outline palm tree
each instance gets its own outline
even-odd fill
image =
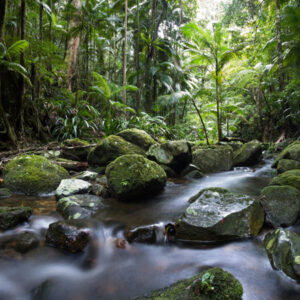
[[[212,76],[215,82],[215,94],[217,109],[218,142],[220,142],[222,138],[221,102],[222,97],[221,93],[222,77],[222,70],[227,63],[231,60],[240,49],[235,49],[231,48],[228,42],[229,38],[229,34],[225,31],[220,23],[214,23],[212,30],[205,29],[194,23],[189,23],[180,28],[187,40],[185,43],[186,51],[190,56],[189,67],[197,67],[205,65],[212,71]]]

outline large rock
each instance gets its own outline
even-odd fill
[[[50,224],[46,234],[46,241],[49,245],[65,250],[69,251],[73,253],[80,252],[86,247],[90,240],[90,236],[89,231],[85,228],[80,223],[73,221],[71,222],[59,221],[54,223]]]
[[[300,192],[293,187],[289,186],[268,186],[262,190],[261,195],[260,201],[265,210],[266,216],[266,222],[272,226],[275,227],[292,225],[297,219],[300,213]]]
[[[32,209],[29,207],[0,207],[0,230],[5,230],[16,226],[28,220],[29,218],[32,214]]]
[[[229,146],[218,146],[213,148],[208,147],[199,149],[193,152],[193,163],[199,168],[201,172],[206,173],[210,173],[223,171],[227,171],[231,169],[233,165],[233,149]]]
[[[289,170],[300,169],[300,162],[294,160],[286,159],[282,159],[278,161],[277,168],[277,173],[280,174],[285,172]]]
[[[157,142],[148,134],[148,133],[143,130],[138,129],[134,128],[135,129],[128,129],[124,130],[117,134],[117,136],[119,136],[131,143],[138,146],[144,150],[147,151],[150,147],[151,146]]]
[[[217,188],[203,190],[191,199],[192,204],[187,208],[181,218],[177,221],[176,228],[176,239],[184,240],[214,241],[219,240],[229,240],[253,236],[258,234],[264,222],[264,213],[262,208],[257,200],[250,196],[229,192],[228,190]]]
[[[91,189],[92,185],[88,182],[80,179],[65,179],[63,180],[62,180],[55,193],[56,198],[58,199],[70,196],[76,194],[81,194],[88,193]]]
[[[66,158],[68,159],[82,161],[87,161],[87,158],[89,153],[91,149],[91,147],[89,147],[90,143],[86,141],[82,140],[78,138],[73,138],[75,139],[68,139],[63,142],[63,146],[61,155]]]
[[[137,146],[123,139],[122,137],[112,135],[100,141],[94,149],[92,149],[88,157],[88,163],[93,166],[107,166],[111,162],[120,156],[128,154],[138,154],[143,155],[145,154],[144,150]]]
[[[165,171],[155,162],[151,161],[140,155],[125,155],[118,158],[107,166],[106,170],[106,174],[109,188],[113,195],[120,200],[139,200],[141,201],[145,198],[158,193],[164,188],[167,179]]]
[[[298,189],[299,191],[300,189],[300,170],[290,170],[281,174],[273,179],[270,184],[273,185],[280,185],[280,186],[284,185],[288,185]]]
[[[89,218],[96,213],[99,209],[104,207],[103,203],[103,199],[97,196],[93,195],[85,194],[80,195],[75,195],[63,198],[60,199],[57,204],[57,210],[64,218],[69,220],[74,219],[85,219]]]
[[[272,165],[272,167],[277,167],[278,162],[282,159],[288,159],[295,160],[299,162],[300,162],[300,141],[295,141],[295,142],[287,146],[277,157]]]
[[[185,141],[169,141],[162,144],[155,144],[151,146],[147,153],[148,158],[155,161],[159,164],[165,165],[172,168],[178,175],[191,163],[192,159],[191,147],[189,143]]]
[[[52,163],[47,159],[41,156],[33,155],[21,155],[8,162],[4,169],[4,175],[5,185],[12,191],[18,193],[23,193],[29,195],[35,195],[52,192],[57,188],[60,183],[62,179],[70,177],[68,173],[64,168]]]
[[[169,299],[172,300],[197,300],[195,299],[204,300],[242,300],[243,288],[241,284],[231,273],[227,272],[220,268],[210,268],[195,276],[186,280],[182,280],[164,289],[153,292],[148,296],[137,299],[151,299],[156,300],[160,299],[165,300]]]
[[[262,145],[259,141],[255,140],[245,144],[238,150],[234,152],[233,160],[234,166],[250,166],[254,165],[260,161],[262,154],[263,149]]]
[[[279,228],[267,234],[264,240],[264,245],[269,259],[273,268],[277,270],[281,270],[288,276],[300,282],[300,235],[290,231]]]

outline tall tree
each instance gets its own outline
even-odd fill
[[[124,26],[124,39],[123,58],[123,86],[125,86],[127,82],[127,76],[126,78],[127,68],[127,23],[128,5],[128,0],[125,0],[125,6],[124,11],[125,9]],[[123,102],[126,106],[127,103],[127,98],[126,100],[127,93],[125,88],[123,91]]]

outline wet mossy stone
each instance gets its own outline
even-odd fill
[[[270,185],[280,185],[278,186],[288,185],[300,190],[300,170],[290,170],[283,173],[276,177],[271,181]]]
[[[137,242],[138,243],[143,243],[154,244],[156,241],[156,237],[158,230],[159,232],[159,227],[155,225],[150,225],[148,226],[144,226],[140,227],[130,230],[125,231],[124,235],[129,243]]]
[[[260,201],[265,211],[266,215],[266,223],[274,227],[285,226],[289,226],[293,224],[297,219],[300,213],[300,192],[296,188],[289,186],[268,186],[262,190],[261,194]]]
[[[29,207],[0,207],[0,230],[6,230],[10,228],[14,227],[28,220],[29,218],[32,214],[32,209]]]
[[[90,143],[84,140],[82,140],[78,138],[73,138],[75,139],[68,139],[63,142],[62,155],[64,157],[68,159],[74,160],[87,161],[87,158],[91,148],[89,147]]]
[[[300,169],[300,162],[299,162],[295,160],[286,159],[282,159],[278,161],[277,168],[277,173],[280,174],[285,172],[289,170]]]
[[[229,192],[227,189],[213,188],[211,189],[206,189],[190,199],[191,203],[184,213],[179,219],[176,224],[176,233],[175,238],[179,240],[214,241],[230,240],[254,236],[258,234],[264,222],[264,212],[259,202],[253,197],[246,195]]]
[[[193,152],[193,164],[199,168],[201,172],[206,173],[211,173],[223,171],[227,171],[231,169],[233,165],[233,149],[229,146],[219,146],[214,148],[206,148],[198,149]]]
[[[57,210],[65,219],[69,220],[76,219],[87,219],[96,213],[99,209],[104,207],[102,198],[94,195],[83,194],[81,195],[75,195],[63,198],[60,199],[57,203]]]
[[[91,190],[92,186],[89,182],[79,179],[63,179],[60,184],[56,190],[55,193],[56,198],[58,199],[76,194],[82,194],[87,193]]]
[[[288,159],[295,160],[299,162],[300,162],[300,141],[296,141],[286,147],[277,157],[274,162],[273,161],[272,167],[276,168],[278,163],[281,159]]]
[[[194,164],[190,164],[181,172],[180,176],[182,177],[186,177],[194,179],[202,178],[204,175],[197,166],[193,165]]]
[[[152,160],[157,162],[159,164],[165,165],[171,168],[178,174],[180,174],[192,161],[192,155],[191,148],[190,144],[186,141],[182,140],[176,141],[169,141],[162,144],[155,144],[151,146],[147,152],[147,157]]]
[[[259,141],[255,140],[245,144],[238,150],[234,152],[233,161],[234,166],[251,166],[256,164],[261,160],[263,148],[261,143]]]
[[[88,157],[88,163],[92,166],[107,166],[111,162],[117,158],[123,155],[130,154],[136,154],[145,155],[145,151],[139,147],[125,140],[119,136],[110,135],[99,142],[96,147],[92,149]]]
[[[140,155],[125,155],[118,158],[109,164],[106,169],[106,175],[109,189],[111,192],[117,199],[126,201],[137,200],[142,201],[147,197],[154,195],[162,191],[166,183],[167,176],[164,170],[157,163],[146,158]]]
[[[3,199],[8,198],[12,196],[12,194],[10,190],[6,188],[0,188],[0,199]]]
[[[46,193],[50,193],[56,189],[60,183],[62,179],[68,178],[69,176],[68,172],[63,168],[51,162],[47,159],[41,156],[35,155],[21,155],[16,157],[6,164],[4,168],[4,175],[5,185],[12,191],[18,193],[22,193],[28,195],[37,195]]]
[[[132,129],[127,129],[120,132],[116,135],[121,137],[131,143],[138,146],[144,150],[147,151],[150,147],[151,146],[157,142],[148,134],[148,133],[143,130],[142,130],[134,128]]]
[[[86,170],[88,171],[84,171],[80,173],[75,176],[75,179],[79,179],[83,180],[92,181],[96,180],[97,176],[98,178],[98,174],[99,173],[90,171]]]
[[[266,235],[264,241],[264,246],[271,264],[273,268],[277,270],[281,270],[288,276],[296,280],[300,283],[300,235],[291,231],[279,228],[271,232]]]
[[[83,251],[89,242],[90,238],[89,230],[80,223],[74,220],[72,221],[60,221],[50,224],[46,234],[46,241],[48,245],[55,247],[74,253]]]
[[[224,300],[242,300],[243,288],[240,282],[230,273],[220,268],[215,267],[206,270],[197,275],[186,280],[182,280],[174,284],[167,288],[152,292],[151,294],[145,297],[137,298],[140,300],[144,299],[161,300]]]

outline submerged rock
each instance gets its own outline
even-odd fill
[[[47,159],[41,156],[33,155],[20,155],[10,161],[6,165],[4,169],[4,175],[5,185],[12,191],[18,193],[23,193],[29,195],[37,195],[45,193],[49,193],[56,189],[60,183],[62,179],[68,178],[69,176],[68,172],[63,168],[57,165],[52,163]]]
[[[171,168],[178,174],[179,174],[191,163],[192,159],[191,147],[189,143],[185,141],[169,141],[162,144],[155,144],[151,146],[147,153],[148,158],[155,161],[159,164],[165,165]]]
[[[128,129],[124,130],[117,134],[117,136],[119,136],[123,138],[125,140],[133,144],[138,146],[144,150],[147,151],[150,147],[151,146],[157,142],[148,134],[148,133],[143,130],[142,130],[134,128],[132,129]]]
[[[279,161],[283,159],[287,159],[294,160],[300,162],[300,141],[295,141],[295,142],[287,146],[277,157],[272,165],[272,167],[276,168],[278,164]]]
[[[182,280],[174,284],[167,288],[152,292],[149,296],[143,297],[137,299],[151,299],[156,300],[160,299],[184,300],[197,300],[195,299],[204,300],[242,300],[243,288],[240,282],[230,273],[220,268],[214,268],[208,269],[193,277],[186,280]]]
[[[156,163],[147,159],[140,155],[125,155],[118,158],[107,166],[106,171],[106,175],[109,189],[114,196],[118,199],[127,201],[134,200],[138,200],[143,201],[147,197],[159,193],[164,187],[167,179],[165,171]]]
[[[177,221],[176,228],[176,239],[181,240],[215,241],[224,240],[229,240],[254,236],[258,234],[264,222],[264,212],[259,202],[251,196],[234,193],[224,189],[213,188],[203,190],[191,199],[192,204],[187,208],[181,218]]]
[[[76,194],[81,194],[88,193],[92,187],[91,183],[85,181],[80,179],[63,179],[60,184],[56,190],[55,195],[57,199],[70,196]]]
[[[103,207],[104,207],[103,203],[103,199],[99,197],[94,195],[84,194],[75,195],[63,198],[60,199],[57,204],[57,210],[64,218],[68,220],[75,219],[86,219],[91,217],[98,210]]]
[[[137,146],[124,140],[122,137],[112,135],[100,141],[94,149],[92,149],[88,157],[88,161],[90,165],[95,166],[105,166],[117,158],[123,155],[130,154],[136,154],[145,155],[144,150]]]
[[[289,186],[268,186],[262,190],[261,195],[260,201],[265,210],[266,216],[266,222],[273,227],[286,226],[292,225],[297,219],[300,213],[300,192],[293,187]]]
[[[16,226],[28,220],[29,218],[32,214],[32,209],[29,207],[0,207],[0,230],[5,230]]]
[[[0,199],[3,199],[8,198],[12,196],[12,194],[10,190],[6,188],[0,188]]]
[[[216,146],[218,147],[211,148],[207,147],[195,150],[193,153],[193,163],[199,168],[201,172],[206,173],[210,173],[223,171],[227,171],[231,169],[233,165],[233,149],[229,146]]]
[[[280,174],[285,172],[289,170],[298,169],[300,169],[300,162],[299,162],[295,160],[286,159],[282,159],[278,161],[277,168],[277,173]]]
[[[85,228],[79,223],[74,221],[72,222],[59,221],[54,223],[50,224],[46,234],[46,242],[50,245],[73,253],[80,252],[86,247],[90,240],[89,230]]]
[[[300,170],[290,170],[281,174],[273,179],[270,184],[273,185],[280,185],[278,186],[286,185],[291,186],[299,190],[300,190]]]
[[[241,148],[234,152],[233,161],[234,166],[250,166],[254,165],[259,162],[262,156],[263,146],[262,148],[262,143],[256,140],[254,140],[243,145]]]
[[[264,240],[264,244],[268,257],[273,268],[277,270],[281,270],[288,276],[300,282],[300,235],[290,231],[279,228],[267,234]]]

